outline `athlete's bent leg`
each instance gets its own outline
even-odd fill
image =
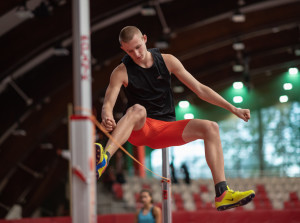
[[[125,115],[120,119],[115,128],[112,134],[112,136],[115,140],[117,142],[121,145],[125,143],[128,139],[132,131],[133,130],[137,130],[141,129],[144,125],[146,120],[146,110],[143,106],[136,104],[128,109]],[[109,139],[108,144],[107,142],[106,146],[104,150],[101,144],[96,144],[96,152],[97,164],[96,171],[98,180],[106,168],[108,164],[109,160],[117,150],[118,146]]]
[[[144,125],[146,120],[146,114],[147,116],[146,110],[142,105],[136,104],[128,109],[126,113],[119,121],[116,126],[116,127],[112,133],[112,137],[121,145],[125,143],[128,139],[132,131],[133,130],[137,130],[141,129]],[[114,144],[111,140],[109,140],[105,148],[112,156],[117,150],[118,146]]]

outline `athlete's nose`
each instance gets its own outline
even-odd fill
[[[134,54],[136,58],[140,57],[140,54],[137,49],[136,51],[135,49]]]

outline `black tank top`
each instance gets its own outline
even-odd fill
[[[122,61],[125,65],[127,70],[128,78],[128,85],[125,89],[125,93],[127,97],[128,101],[126,109],[134,105],[135,104],[139,104],[145,107],[147,112],[147,117],[164,121],[176,121],[175,112],[173,98],[173,94],[171,88],[171,76],[166,66],[162,56],[159,50],[155,48],[153,49],[147,49],[152,55],[154,61],[152,67],[148,68],[143,68],[138,65],[127,55],[123,57]]]

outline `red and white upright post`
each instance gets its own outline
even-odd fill
[[[71,157],[71,168],[72,172],[71,191],[71,207],[72,223],[97,223],[96,206],[96,185],[95,162],[94,136],[95,132],[94,125],[91,119],[92,102],[91,91],[91,65],[90,42],[90,25],[89,4],[89,0],[73,0],[73,66],[74,100],[74,107],[75,114],[70,117],[70,135]]]

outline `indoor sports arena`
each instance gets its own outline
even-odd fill
[[[225,1],[173,0],[7,0],[0,2],[0,177],[0,223],[234,223],[300,223],[300,0],[229,0]]]

